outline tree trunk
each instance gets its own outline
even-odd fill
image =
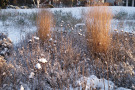
[[[37,8],[39,8],[39,6],[40,0],[37,0]]]
[[[126,6],[128,6],[128,0],[126,0]]]
[[[134,0],[132,0],[132,7],[134,7]]]

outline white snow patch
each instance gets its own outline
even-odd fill
[[[32,37],[36,40],[39,40],[39,37],[36,36]]]
[[[53,12],[62,10],[60,11],[65,12],[71,12],[73,16],[76,16],[74,17],[79,18],[89,10],[93,7],[72,7],[70,8],[52,8],[51,11]],[[126,11],[129,15],[130,14],[135,13],[135,7],[131,7],[117,6],[109,6],[109,7],[112,11],[113,14],[116,14],[122,10]],[[101,7],[102,7],[102,6],[101,5]]]
[[[29,78],[34,78],[34,74],[35,75],[32,71],[29,76]]]
[[[101,90],[114,90],[116,86],[115,85],[113,82],[105,79],[99,79],[94,75],[92,75],[88,77],[82,77],[76,82],[81,86],[85,81],[86,85],[86,89],[84,90],[90,90],[97,89],[97,88]],[[131,90],[129,89],[128,89],[121,87],[116,89],[117,90]]]
[[[53,39],[51,38],[49,39],[50,43]]]
[[[52,8],[47,10],[51,10],[54,14],[55,11],[70,12],[74,15],[72,16],[74,16],[78,18],[82,17],[80,16],[86,13],[84,12],[86,12],[90,9],[94,7],[71,7],[69,8]],[[135,7],[131,7],[119,6],[109,6],[110,10],[111,8],[114,15],[115,14],[122,10],[123,10],[130,14],[135,13]],[[15,13],[13,12],[25,13],[29,14],[30,13],[37,12],[42,9],[38,9],[34,8],[36,9],[2,9],[1,11],[11,12]]]
[[[121,87],[120,87],[115,90],[130,90],[132,89],[128,89]]]
[[[98,87],[99,87],[104,90],[105,87],[105,90],[114,90],[114,86],[115,86],[113,82],[111,81],[109,81],[105,79],[99,79],[99,82]],[[105,85],[105,86],[104,87],[104,85]]]
[[[47,63],[48,61],[47,62],[46,58],[40,58],[38,61],[42,63]]]
[[[20,90],[24,90],[24,88],[21,84],[20,89]]]
[[[86,26],[85,23],[79,23],[75,25],[75,27]]]
[[[88,78],[87,79],[86,89],[89,89],[89,87],[94,88],[98,87],[99,79],[94,75],[92,75]]]
[[[34,66],[38,69],[41,69],[42,68],[40,64],[41,63],[38,63]]]
[[[28,85],[22,82],[20,82],[21,86],[20,90],[31,90],[28,86]]]

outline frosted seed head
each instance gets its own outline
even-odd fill
[[[38,62],[35,66],[37,69],[41,69],[41,66]]]

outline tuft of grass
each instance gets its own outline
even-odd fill
[[[111,35],[108,33],[110,33],[110,29],[112,16],[111,10],[108,10],[110,9],[106,6],[95,6],[91,8],[86,15],[86,23],[87,33],[86,37],[88,41],[88,45],[92,51],[92,52],[97,53],[106,53],[110,44],[111,40],[110,37],[111,39]]]
[[[53,18],[52,13],[50,11],[46,10],[42,10],[38,12],[37,21],[37,25],[39,38],[43,41],[47,40],[48,36],[51,32],[51,28],[53,24],[52,22]]]

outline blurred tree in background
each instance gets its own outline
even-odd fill
[[[76,5],[78,0],[61,0],[62,3],[66,6],[75,6]]]
[[[0,7],[3,8],[7,8],[5,7],[9,4],[9,0],[0,0]]]
[[[9,0],[9,4],[12,5],[17,5],[17,0]]]
[[[62,3],[66,6],[70,6],[72,4],[72,0],[61,0]]]

